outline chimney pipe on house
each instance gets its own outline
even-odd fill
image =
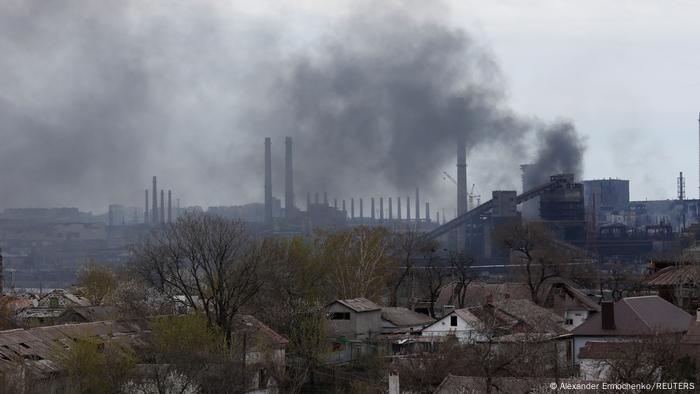
[[[615,330],[614,301],[602,301],[601,304],[601,323],[602,321],[601,328],[604,330]]]

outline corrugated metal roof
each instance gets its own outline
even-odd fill
[[[382,309],[378,305],[371,301],[365,298],[356,298],[352,299],[337,300],[336,301],[358,313],[378,310]]]
[[[666,267],[660,270],[646,279],[645,283],[650,286],[670,286],[682,284],[694,283],[697,281],[700,271],[699,267],[692,265],[684,265],[680,266],[672,266]]]

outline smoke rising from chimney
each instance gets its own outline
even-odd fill
[[[295,191],[325,190],[342,197],[362,192],[399,194],[420,186],[425,200],[435,201],[429,193],[443,169],[454,169],[454,144],[460,134],[465,138],[469,154],[477,151],[512,152],[489,178],[511,180],[510,187],[517,184],[519,163],[538,163],[542,173],[580,171],[583,146],[571,123],[544,124],[510,110],[502,74],[492,53],[464,30],[454,28],[437,16],[424,17],[419,1],[408,7],[388,1],[365,7],[356,4],[349,16],[341,16],[289,45],[293,24],[228,9],[224,2],[151,3],[138,0],[102,2],[26,0],[0,3],[0,35],[10,39],[0,40],[0,123],[6,143],[0,146],[4,185],[0,192],[4,206],[72,204],[94,209],[113,199],[143,205],[141,190],[153,173],[176,182],[171,185],[185,201],[207,204],[260,201],[263,169],[260,163],[260,134],[273,137],[276,157],[283,157],[282,142],[287,134],[295,139]],[[527,142],[540,130],[549,130],[532,150],[538,157],[531,158]],[[273,161],[274,179],[282,180],[283,163]],[[151,215],[158,215],[157,202],[151,206]],[[284,190],[280,181],[274,190]]]

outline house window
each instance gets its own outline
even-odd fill
[[[455,327],[458,325],[457,318],[457,316],[451,316],[450,319],[450,326]]]
[[[566,325],[573,325],[573,319],[566,319],[565,322]]]
[[[265,369],[261,369],[259,370],[258,383],[258,388],[261,389],[267,388],[267,374]]]
[[[348,312],[335,312],[330,314],[330,319],[333,320],[350,320],[350,313]]]

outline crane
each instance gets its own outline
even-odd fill
[[[443,171],[443,179],[448,179],[453,183],[456,185],[457,185],[457,181],[448,173],[445,171]]]
[[[472,209],[473,208],[480,205],[480,200],[481,196],[476,189],[475,184],[473,184],[470,192],[468,195],[469,205]],[[475,207],[474,203],[474,198],[477,202]]]

